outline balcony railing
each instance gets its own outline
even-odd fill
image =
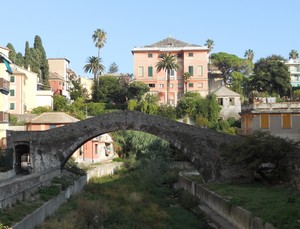
[[[1,111],[0,112],[0,123],[8,123],[9,121],[9,113]]]
[[[0,78],[0,93],[2,93],[6,95],[9,94],[9,90],[10,82],[4,79],[5,78]]]

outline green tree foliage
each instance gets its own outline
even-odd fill
[[[156,68],[157,72],[164,70],[167,72],[167,102],[168,106],[170,103],[169,99],[170,83],[170,78],[171,70],[175,70],[176,71],[180,68],[179,64],[176,63],[176,57],[170,53],[166,54],[166,53],[160,55],[159,60],[156,65]]]
[[[187,84],[191,76],[192,75],[188,72],[186,72],[183,74],[183,78],[185,87],[185,93],[187,93]]]
[[[119,79],[113,76],[106,75],[99,78],[98,85],[97,84],[97,80],[95,83],[95,80],[92,89],[92,100],[95,102],[103,102],[110,103],[108,102],[117,103],[124,103],[126,100],[126,89],[121,87],[119,83]]]
[[[30,48],[29,43],[27,40],[25,44],[25,49],[24,62],[24,66],[27,70],[28,68],[28,66],[31,65],[32,57],[31,51]]]
[[[119,67],[118,66],[114,61],[109,67],[108,75],[109,74],[117,73],[119,71]]]
[[[82,120],[86,118],[87,113],[87,109],[84,98],[78,98],[68,106],[65,110],[66,111],[68,111],[68,114],[78,119]]]
[[[165,117],[166,117],[172,120],[176,120],[177,117],[176,112],[176,108],[174,106],[170,105],[160,105],[158,111],[158,115]]]
[[[152,95],[148,94],[146,94],[145,98],[141,100],[139,106],[140,104],[140,110],[145,113],[152,115],[156,115],[158,112],[159,107],[157,103],[158,101],[158,100],[157,96]]]
[[[241,141],[234,143],[230,144],[222,155],[224,156],[225,160],[232,164],[236,164],[244,166],[250,171],[250,177],[253,182],[254,174],[255,173],[259,174],[262,179],[271,182],[284,181],[288,180],[289,170],[293,168],[293,162],[295,159],[296,153],[298,149],[299,142],[295,142],[290,140],[271,135],[269,132],[263,132],[257,131],[251,135],[246,137]]]
[[[40,36],[36,35],[34,41],[34,49],[36,50],[37,60],[38,58],[39,68],[40,72],[36,72],[41,74],[40,75],[40,76],[44,85],[48,86],[49,84],[49,67],[47,58],[46,53],[41,40]]]
[[[98,49],[98,59],[100,59],[100,49],[103,48],[106,43],[107,38],[106,35],[107,35],[105,31],[101,29],[96,29],[98,30],[95,30],[92,36],[93,42],[94,40],[95,45]]]
[[[137,109],[138,105],[138,101],[134,99],[130,99],[127,104],[127,109],[131,111],[133,111]]]
[[[106,104],[105,103],[101,103],[89,102],[90,103],[86,103],[87,115],[91,116],[95,116],[103,114],[107,112],[105,109]]]
[[[70,94],[71,100],[75,100],[79,98],[84,98],[82,99],[87,100],[88,96],[88,92],[86,88],[82,88],[84,87],[80,84],[80,82],[76,80],[71,80],[71,82],[73,86],[72,88],[71,86],[69,93],[70,91]]]
[[[254,51],[250,49],[249,49],[245,51],[244,57],[250,61],[252,62],[254,58]]]
[[[66,97],[59,95],[55,95],[53,98],[53,103],[54,111],[63,112],[69,111],[68,110],[68,99],[67,101]]]
[[[145,93],[149,92],[150,89],[148,85],[143,82],[139,81],[135,81],[130,84],[129,85],[127,90],[128,94],[128,99],[135,99],[139,101],[140,101]]]
[[[297,50],[294,49],[290,51],[289,54],[289,59],[293,59],[294,60],[300,57],[299,56],[299,55]]]
[[[34,114],[35,114],[39,115],[46,112],[50,112],[52,111],[51,107],[45,106],[41,106],[37,107],[31,110],[31,113]]]
[[[89,57],[88,57],[85,65],[84,68],[83,68],[86,73],[93,73],[94,77],[94,81],[96,81],[98,77],[98,75],[104,71],[105,69],[105,68],[101,63],[101,58],[95,57],[96,56],[91,56]]]
[[[17,56],[16,51],[14,47],[11,43],[8,43],[6,46],[10,51],[8,56],[10,60],[14,63],[15,63],[16,59],[16,54]]]
[[[224,83],[224,85],[231,85],[232,83],[232,74],[233,72],[237,72],[246,73],[249,68],[249,62],[245,60],[240,58],[235,55],[222,52],[218,52],[220,53],[215,53],[211,54],[210,59],[211,59],[211,63],[215,66],[221,71]]]
[[[214,41],[211,39],[207,39],[204,45],[207,46],[207,47],[209,50],[210,53],[213,48],[214,46]]]
[[[289,70],[286,64],[285,66],[284,59],[280,56],[273,55],[266,58],[262,58],[255,63],[254,74],[250,78],[250,82],[252,89],[253,89],[259,92],[266,92],[270,95],[275,93],[281,96],[286,96],[290,94],[291,87]]]
[[[238,72],[234,71],[234,73],[233,71],[231,75],[232,79],[232,82],[230,86],[230,89],[240,94],[243,94],[243,88],[246,76],[240,72]]]

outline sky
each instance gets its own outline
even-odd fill
[[[69,67],[79,76],[93,77],[91,73],[85,73],[83,69],[88,57],[99,55],[92,38],[94,31],[102,28],[107,34],[107,42],[100,52],[102,63],[108,72],[110,65],[114,62],[118,65],[119,73],[133,73],[133,56],[131,52],[133,48],[153,44],[170,36],[184,42],[203,46],[207,39],[212,39],[214,43],[213,53],[224,52],[236,55],[243,58],[246,50],[250,49],[254,50],[254,61],[275,54],[288,58],[290,50],[295,49],[300,53],[300,0],[175,0],[48,0],[28,0],[24,1],[10,0],[5,8],[1,8],[0,46],[5,47],[10,42],[16,50],[24,55],[26,40],[32,48],[36,34],[41,37],[47,58],[67,58],[70,62]]]

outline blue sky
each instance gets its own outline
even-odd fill
[[[6,3],[6,9],[1,8],[1,19],[0,46],[4,46],[8,43],[12,43],[17,52],[24,54],[26,40],[33,47],[35,34],[41,37],[48,58],[67,58],[70,62],[70,68],[75,71],[77,75],[92,77],[92,74],[84,73],[83,68],[89,56],[97,56],[97,50],[92,39],[93,32],[98,28],[102,29],[107,32],[107,42],[100,54],[104,65],[108,69],[111,63],[115,62],[119,67],[119,73],[133,73],[133,57],[131,51],[135,46],[139,47],[157,42],[171,35],[174,38],[191,44],[203,45],[207,39],[213,39],[215,44],[213,52],[225,52],[242,57],[247,49],[252,49],[255,54],[254,61],[273,54],[281,55],[286,58],[291,50],[296,49],[300,54],[300,19],[299,14],[300,0],[206,0],[87,0],[83,1],[53,0],[30,0],[22,1],[12,0]]]

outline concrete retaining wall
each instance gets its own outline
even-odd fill
[[[10,170],[6,172],[0,172],[0,180],[5,180],[10,178],[16,175],[14,170]]]
[[[21,201],[30,197],[34,193],[36,192],[38,188],[47,183],[54,177],[60,175],[60,169],[50,169],[46,171],[39,173],[27,175],[21,175],[14,178],[9,179],[0,183],[0,209],[3,208],[10,207],[18,201]]]
[[[198,199],[220,215],[239,229],[277,229],[269,223],[265,223],[259,218],[254,216],[248,211],[240,207],[233,206],[226,200],[217,194],[209,190],[201,185],[195,183],[184,177],[180,176],[178,182],[177,187],[182,188],[197,197]]]
[[[69,199],[71,195],[81,192],[82,188],[86,185],[90,178],[95,177],[100,177],[106,175],[112,174],[121,166],[122,162],[114,162],[116,163],[105,164],[93,169],[89,171],[87,175],[80,178],[79,180],[75,181],[73,185],[68,187],[65,191],[61,192],[58,196],[49,201],[39,208],[37,209],[31,214],[27,216],[21,221],[13,225],[11,229],[34,229],[36,226],[42,224],[46,217],[51,215],[64,203]]]

